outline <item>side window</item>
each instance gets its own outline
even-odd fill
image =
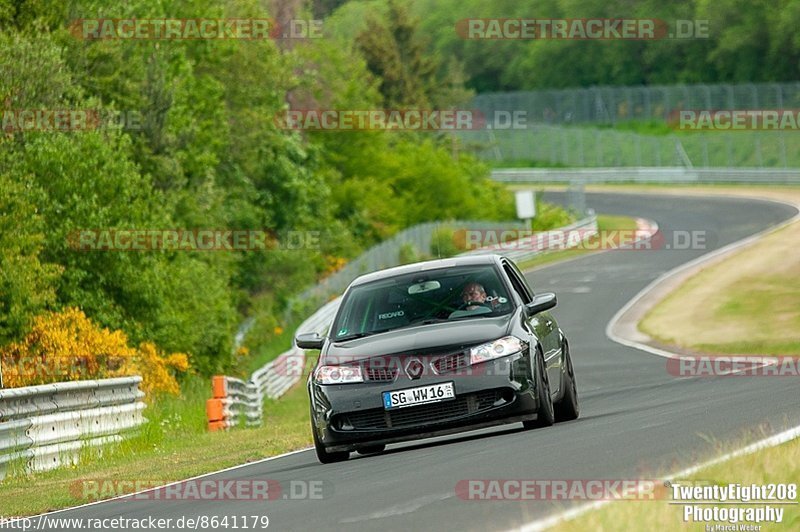
[[[525,277],[519,269],[514,263],[508,263],[516,273],[518,278],[520,282],[527,292],[532,300],[535,295],[535,293]]]
[[[524,304],[531,303],[532,298],[525,284],[520,278],[514,268],[508,262],[503,262],[503,267],[506,274],[509,278],[514,289],[520,297]]]

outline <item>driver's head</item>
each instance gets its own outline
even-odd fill
[[[486,299],[487,296],[484,287],[479,283],[475,282],[471,282],[464,287],[462,291],[462,299],[465,303],[468,302],[476,302],[483,303]]]

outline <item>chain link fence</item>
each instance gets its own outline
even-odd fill
[[[704,84],[638,87],[601,87],[578,89],[482,94],[475,98],[471,106],[487,116],[487,128],[460,132],[461,148],[478,153],[482,159],[521,166],[536,164],[577,167],[701,167],[800,168],[800,131],[789,130],[769,131],[670,131],[657,126],[644,133],[609,127],[627,121],[656,122],[665,124],[681,110],[710,110],[800,109],[800,82],[787,83],[733,84]],[[522,127],[509,128],[509,116],[521,112],[524,119]],[[503,124],[498,116],[506,117]]]
[[[474,130],[461,133],[462,146],[476,153],[485,160],[512,163],[526,167],[530,161],[574,167],[706,167],[800,168],[800,131],[744,131],[658,135],[647,135],[610,129],[541,125],[534,125],[522,130]]]
[[[472,108],[480,109],[487,117],[495,116],[496,111],[524,111],[529,122],[548,124],[616,124],[623,121],[636,120],[665,120],[674,111],[693,109],[722,110],[741,109],[800,109],[800,82],[779,83],[665,85],[622,87],[595,87],[587,88],[480,94],[472,101]]]

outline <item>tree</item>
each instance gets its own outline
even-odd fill
[[[412,107],[425,108],[431,106],[437,83],[436,75],[439,65],[435,58],[426,53],[426,44],[416,33],[417,23],[410,15],[406,7],[393,0],[389,1],[385,22],[374,16],[368,19],[366,29],[356,37],[356,41],[361,52],[366,59],[368,69],[378,78],[384,105],[388,108],[396,109]]]
[[[53,264],[42,263],[40,257],[45,239],[43,220],[35,205],[40,192],[29,179],[11,180],[8,175],[0,174],[0,345],[20,337],[35,316],[55,303],[55,287],[61,268]]]

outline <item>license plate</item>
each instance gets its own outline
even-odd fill
[[[446,382],[431,385],[388,392],[383,392],[383,402],[386,410],[453,399],[455,398],[454,387],[453,382]]]

